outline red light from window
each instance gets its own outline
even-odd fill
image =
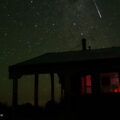
[[[119,92],[118,89],[114,89],[114,92],[117,93]]]
[[[86,86],[91,86],[91,75],[87,75],[86,78]]]

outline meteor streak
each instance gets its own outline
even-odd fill
[[[102,18],[102,16],[97,4],[95,0],[93,0],[93,2],[95,6],[97,11],[100,18]]]

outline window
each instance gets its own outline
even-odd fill
[[[115,92],[116,93],[120,92],[120,85],[119,80],[119,76],[117,72],[112,72],[114,73],[101,73],[100,76],[100,82],[101,92],[106,93],[111,93]]]
[[[91,75],[84,75],[86,76],[82,76],[81,79],[81,91],[82,95],[87,94],[91,94],[92,93],[91,84]]]

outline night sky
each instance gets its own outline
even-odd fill
[[[0,102],[2,102],[11,105],[12,97],[12,80],[9,80],[8,73],[8,66],[18,63],[43,54],[49,52],[73,51],[77,50],[81,50],[81,40],[83,37],[87,38],[87,46],[91,46],[92,49],[100,48],[113,47],[120,46],[120,12],[120,0],[0,0]],[[23,76],[19,81],[19,105],[24,103],[29,102],[33,103],[34,85],[34,76]],[[40,75],[39,86],[39,105],[44,105],[50,98],[50,75]],[[56,89],[55,93],[57,102],[60,97],[60,87],[58,79],[56,75],[55,87]]]

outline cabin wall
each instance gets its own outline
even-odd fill
[[[98,95],[106,93],[115,93],[120,92],[120,82],[119,73],[117,72],[108,72],[104,73],[93,72],[89,74],[87,73],[63,73],[63,78],[62,76],[63,80],[62,78],[63,81],[61,83],[63,87],[64,84],[64,86],[63,90],[64,88],[65,97],[67,96],[69,98],[77,98],[75,97],[79,98],[82,94],[83,95],[87,94]]]
[[[60,83],[62,87],[60,88],[64,90],[64,97],[72,96],[71,95],[70,93],[71,89],[70,91],[71,87],[71,83],[70,78],[71,78],[70,73],[60,72],[62,73],[58,73],[59,79],[60,79]]]
[[[80,74],[76,73],[67,72],[69,73],[64,73],[58,74],[60,79],[60,82],[63,87],[64,91],[64,97],[66,98],[79,96],[81,93],[81,79],[80,81],[81,77]]]

